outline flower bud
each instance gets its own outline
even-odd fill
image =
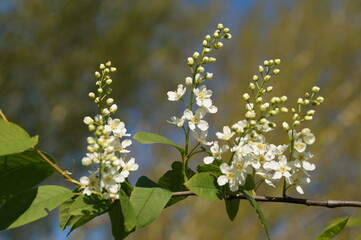
[[[95,93],[91,92],[88,94],[89,98],[94,99],[95,97]]]
[[[226,34],[225,34],[224,38],[227,39],[231,39],[232,37],[232,35],[228,33]]]
[[[313,116],[307,115],[307,117],[306,115],[304,119],[307,121],[311,121],[313,118]]]
[[[224,33],[228,33],[229,32],[229,28],[224,28],[223,31]]]
[[[256,100],[257,103],[261,103],[263,100],[263,98],[262,97],[258,97]]]
[[[217,59],[213,57],[209,57],[209,61],[210,63],[214,63],[216,60]]]
[[[297,101],[297,103],[302,105],[303,103],[304,105],[304,102],[302,98],[299,98]]]
[[[274,61],[276,65],[279,65],[281,62],[281,60],[279,59],[275,59]]]
[[[111,65],[111,61],[108,61],[106,64],[107,67],[110,67]]]
[[[205,79],[209,80],[210,79],[213,77],[213,73],[209,73],[207,72],[205,76]]]
[[[251,110],[252,111],[247,111],[245,115],[245,117],[249,119],[250,118],[255,118],[256,114],[255,111]]]
[[[195,59],[197,59],[198,58],[200,54],[198,52],[194,52],[193,57]]]
[[[207,40],[203,40],[202,45],[203,47],[207,47],[208,45],[208,44]]]
[[[254,80],[252,81],[257,81],[259,79],[257,75],[254,75],[252,79]]]
[[[197,68],[197,73],[203,73],[204,71],[204,67],[201,66]]]
[[[264,70],[263,66],[260,65],[258,69],[259,72],[263,72]]]
[[[97,71],[95,73],[95,77],[98,78],[100,78],[101,74]]]
[[[204,53],[209,53],[211,50],[211,48],[206,47],[202,50],[204,50]]]
[[[205,41],[207,41],[207,42],[211,40],[211,36],[210,35],[206,35],[205,37]]]
[[[187,60],[188,62],[186,63],[190,66],[192,66],[194,63],[194,59],[191,57],[190,56]]]
[[[102,115],[107,116],[111,113],[110,112],[107,108],[104,108],[102,111]]]
[[[256,84],[250,83],[249,85],[249,89],[254,90],[256,86],[254,85]]]
[[[83,167],[84,166],[89,166],[93,163],[92,162],[91,158],[87,157],[83,157],[82,160]]]
[[[264,78],[264,81],[269,81],[271,77],[270,75],[266,75]]]
[[[320,103],[322,103],[324,100],[324,98],[320,96],[319,97],[318,96],[316,100]]]
[[[105,69],[105,65],[103,63],[101,64],[100,65],[99,69],[101,70]]]
[[[85,116],[87,117],[84,117],[83,122],[87,125],[95,123],[94,122],[94,120],[89,116]]]
[[[111,105],[111,107],[109,109],[110,113],[115,113],[117,109],[117,105],[115,104]]]
[[[208,63],[209,61],[209,57],[205,56],[204,58],[203,56],[202,62],[204,63]]]
[[[266,88],[266,90],[267,92],[271,92],[273,88],[274,87],[270,86]]]
[[[106,84],[110,85],[112,83],[112,79],[107,79],[106,82]]]
[[[110,70],[112,72],[116,72],[117,68],[116,70],[116,67],[111,67]]]
[[[264,62],[264,66],[268,66],[269,65],[269,61],[265,60]]]
[[[282,125],[283,129],[287,131],[289,130],[289,126],[287,122],[283,122]]]
[[[221,23],[220,22],[217,26],[217,29],[222,30],[224,27],[225,26]]]
[[[273,72],[273,74],[277,75],[278,73],[279,75],[280,70],[278,69],[274,69]]]
[[[286,102],[287,100],[287,96],[283,95],[283,97],[282,95],[280,99],[281,101],[282,102]]]
[[[243,98],[246,102],[247,101],[251,98],[250,97],[248,93],[244,93],[246,94],[243,94]]]
[[[274,65],[274,60],[270,59],[272,60],[269,60],[269,65],[272,65],[270,66]]]
[[[223,43],[221,42],[217,42],[215,46],[216,49],[223,47]]]
[[[103,94],[103,89],[102,88],[98,88],[97,91],[97,92],[101,94],[102,92]]]
[[[189,86],[190,85],[192,85],[193,81],[194,80],[190,77],[186,77],[185,80],[185,84]]]
[[[281,110],[281,112],[286,113],[288,112],[288,108],[284,107],[282,107]]]

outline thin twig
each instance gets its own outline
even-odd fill
[[[8,120],[2,111],[0,109],[0,115],[2,119],[6,122],[8,122]]]
[[[49,159],[38,149],[34,146],[33,148],[46,162],[50,165],[59,173],[68,180],[73,183],[79,186],[83,185],[82,184],[68,175],[66,171],[64,171],[60,168],[54,163]]]
[[[277,202],[295,204],[299,204],[309,206],[317,206],[330,208],[343,207],[361,207],[361,201],[338,200],[315,200],[299,198],[285,197],[281,197],[261,196],[253,196],[253,197],[256,201],[263,202]],[[185,191],[181,192],[175,192],[171,195],[173,196],[193,196],[197,195],[190,191]],[[245,195],[239,194],[228,195],[228,199],[246,199]]]

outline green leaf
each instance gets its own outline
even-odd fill
[[[255,209],[256,213],[257,213],[262,225],[264,228],[268,238],[269,240],[270,238],[268,227],[262,211],[261,210],[258,204],[250,192],[245,190],[241,190],[242,193],[247,199],[250,203],[253,208]]]
[[[68,236],[72,231],[90,221],[94,218],[98,216],[103,214],[109,210],[110,204],[108,201],[104,200],[94,193],[93,195],[89,196],[82,195],[74,199],[69,200],[60,205],[59,210],[59,216],[60,228],[62,231],[67,227],[71,227]]]
[[[210,200],[221,200],[223,197],[222,191],[220,190],[215,176],[208,173],[197,173],[191,178],[185,184],[192,192],[201,197]]]
[[[246,180],[245,184],[242,187],[243,190],[254,190],[255,188],[255,184],[253,178],[254,177],[250,174],[248,174]]]
[[[318,236],[317,240],[329,240],[331,239],[340,233],[345,227],[349,219],[349,217],[338,220],[330,225]]]
[[[82,195],[77,198],[76,199],[71,206],[69,210],[69,214],[74,216],[79,215],[89,215],[87,214],[94,215],[98,215],[105,212],[109,207],[109,202],[106,200],[102,199],[99,195],[95,194],[93,194],[89,196],[85,195]]]
[[[38,136],[30,137],[28,133],[19,126],[13,123],[5,121],[4,120],[0,118],[0,156],[2,156],[21,152],[34,146],[38,143]]]
[[[112,230],[112,234],[115,240],[121,240],[127,237],[130,233],[134,231],[134,226],[132,230],[128,231],[125,230],[125,223],[126,221],[122,211],[121,204],[123,204],[119,201],[115,201],[111,206],[108,213],[110,218]]]
[[[3,156],[0,157],[0,199],[5,196],[13,195],[26,190],[33,188],[45,179],[53,174],[54,170],[50,165],[41,158],[41,156],[33,150],[28,150],[21,153]],[[55,159],[45,153],[44,153],[49,159],[55,163]]]
[[[152,144],[156,143],[165,144],[175,147],[182,155],[184,153],[184,149],[181,147],[177,145],[172,141],[169,139],[159,135],[152,133],[143,132],[139,132],[134,135],[134,139],[141,143],[146,144]]]
[[[173,192],[184,191],[188,190],[187,189],[184,184],[184,178],[182,170],[183,165],[182,162],[177,161],[172,163],[172,170],[167,171],[158,181],[158,185],[163,188],[169,190]],[[168,203],[167,203],[166,207],[168,207],[188,197],[186,196],[180,196],[178,197],[172,197]],[[186,173],[188,178],[191,178],[194,174],[194,172],[189,168],[188,168]]]
[[[134,188],[130,197],[130,202],[133,206],[136,217],[137,222],[136,227],[137,230],[151,223],[161,212],[173,194],[169,191],[158,187],[146,187],[150,185],[148,182],[145,186],[137,183],[135,188]]]
[[[227,214],[230,220],[233,221],[235,218],[238,212],[240,203],[240,199],[225,199],[225,202]]]
[[[136,225],[137,222],[135,212],[133,206],[130,201],[129,198],[123,190],[120,190],[119,194],[121,210],[122,214],[124,218],[124,228],[126,232],[128,232],[132,230]]]
[[[69,213],[69,210],[74,201],[74,200],[71,199],[64,202],[59,206],[58,217],[59,217],[60,229],[62,232],[68,225],[68,223],[72,217]]]
[[[32,222],[48,215],[48,213],[57,207],[62,203],[73,196],[75,194],[64,187],[47,185],[48,186],[43,186],[23,192],[9,199],[0,209],[0,230],[10,229]]]

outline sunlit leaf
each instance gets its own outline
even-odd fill
[[[185,184],[192,192],[201,197],[210,200],[221,200],[223,197],[222,191],[220,189],[217,183],[216,178],[215,176],[208,173],[197,173],[191,178]]]
[[[30,137],[28,133],[19,126],[13,123],[5,121],[4,120],[0,118],[0,156],[2,156],[21,152],[34,146],[38,143],[38,136]]]
[[[57,207],[62,203],[73,196],[75,194],[64,187],[47,185],[48,186],[43,186],[23,192],[8,200],[0,209],[0,230],[10,229],[32,222],[48,215],[48,213]]]
[[[136,217],[137,222],[136,229],[139,229],[147,225],[153,221],[162,211],[171,197],[173,193],[168,190],[153,186],[154,187],[149,187],[149,183],[142,187],[138,182],[130,197],[130,201],[133,206]]]
[[[182,155],[184,153],[184,149],[176,144],[172,141],[169,139],[159,135],[153,133],[143,132],[139,132],[134,135],[134,139],[135,139],[139,142],[145,144],[152,144],[156,143],[165,144],[175,147]]]
[[[250,203],[251,205],[255,210],[261,222],[261,223],[265,230],[266,234],[269,240],[270,238],[270,236],[267,224],[264,216],[263,213],[258,204],[250,192],[245,190],[241,190],[242,193],[247,199]]]
[[[54,170],[48,163],[43,160],[39,154],[32,150],[28,150],[21,153],[13,154],[12,155],[0,156],[0,199],[5,196],[16,194],[22,191],[27,190],[37,185],[41,182],[48,177],[53,174]],[[55,163],[55,159],[48,154],[44,153],[48,158]]]
[[[345,227],[349,219],[349,217],[347,217],[334,222],[330,225],[318,236],[317,240],[329,240],[331,239],[340,233]]]

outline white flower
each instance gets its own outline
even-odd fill
[[[94,173],[90,172],[90,176],[88,177],[84,176],[80,178],[80,183],[83,184],[84,189],[83,192],[84,195],[91,195],[93,190],[99,192],[100,190],[99,180]]]
[[[309,162],[308,159],[312,158],[313,156],[313,154],[309,152],[302,152],[300,153],[296,151],[293,154],[293,156],[295,159],[294,163],[293,161],[294,166],[298,168],[302,168],[306,171],[311,171],[315,170],[316,167],[315,164]]]
[[[219,141],[215,141],[210,149],[212,153],[212,156],[208,156],[204,158],[204,163],[206,164],[210,164],[216,159],[221,159],[221,155],[225,152],[228,151],[229,147],[228,145],[224,145],[221,147],[219,147],[218,142]]]
[[[184,86],[181,84],[179,84],[177,90],[175,91],[168,91],[167,93],[169,102],[170,101],[178,101],[182,98],[186,91],[186,87],[182,87]]]
[[[304,128],[301,132],[302,139],[306,144],[311,145],[315,142],[315,138],[314,134],[312,134],[309,128]]]
[[[231,191],[237,191],[238,189],[237,175],[235,169],[231,166],[225,163],[220,164],[220,168],[221,172],[225,175],[222,175],[217,178],[217,182],[219,186],[223,186],[228,183]]]
[[[243,121],[240,121],[232,125],[232,130],[238,133],[243,133],[248,126],[248,122],[245,120],[241,120]]]
[[[203,85],[198,88],[194,88],[193,93],[195,94],[196,98],[196,103],[199,107],[203,107],[207,108],[211,106],[212,106],[212,100],[209,98],[212,96],[212,92],[211,90],[207,90],[205,85]]]
[[[302,140],[303,139],[298,139],[298,140],[294,142],[294,149],[295,149],[300,153],[305,151],[307,146]]]
[[[130,172],[133,171],[134,171],[138,170],[139,166],[139,165],[135,163],[135,158],[131,158],[126,164],[124,161],[121,161],[122,170],[121,174],[126,177],[128,177]]]
[[[196,131],[192,131],[192,134],[193,136],[197,141],[199,143],[202,145],[208,145],[206,146],[212,145],[213,142],[210,142],[206,141],[207,135],[208,135],[208,131],[201,131],[198,135],[198,132]]]
[[[126,134],[127,130],[126,130],[124,122],[120,121],[120,119],[113,119],[110,117],[109,117],[107,122],[108,124],[104,126],[105,131],[109,133],[113,133],[115,137],[119,137],[120,138],[124,136],[130,136],[130,134]]]
[[[205,131],[207,130],[209,126],[207,122],[204,120],[202,120],[206,113],[204,109],[205,108],[198,108],[194,115],[193,112],[191,110],[187,109],[184,111],[184,115],[185,119],[189,120],[189,127],[193,132],[197,126],[200,130]]]
[[[120,142],[119,138],[115,138],[111,143],[111,146],[114,147],[114,150],[121,153],[128,153],[131,151],[127,150],[126,151],[126,147],[130,146],[132,143],[132,141],[130,139],[126,139],[121,142]]]
[[[218,139],[222,139],[227,141],[231,139],[235,133],[236,132],[232,132],[229,126],[224,126],[223,129],[223,133],[221,132],[217,132],[216,135],[218,138]]]
[[[291,168],[288,164],[287,162],[287,158],[283,155],[281,155],[278,157],[279,161],[278,162],[274,161],[267,162],[264,164],[264,168],[267,170],[274,170],[275,172],[272,178],[273,179],[277,180],[283,178],[281,177],[285,177],[288,182],[290,182],[291,173],[290,172]]]
[[[178,118],[174,116],[172,116],[169,121],[168,119],[167,122],[175,125],[179,127],[182,127],[183,126],[185,121],[185,117],[183,116],[180,118]]]

